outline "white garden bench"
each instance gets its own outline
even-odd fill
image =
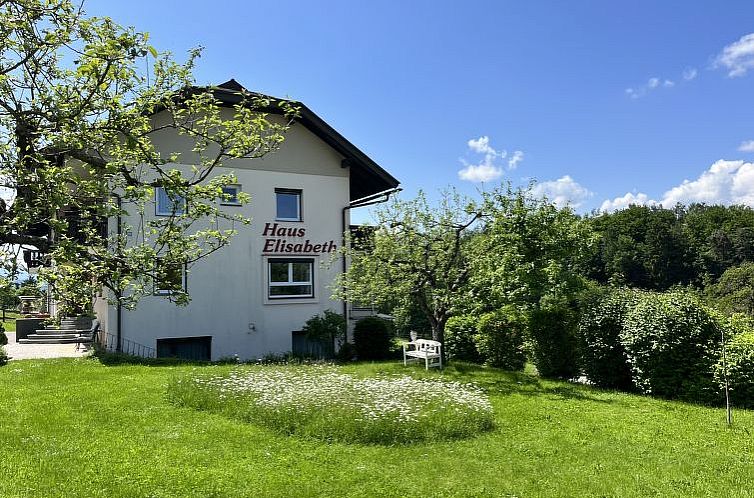
[[[410,361],[419,361],[423,359],[427,370],[431,367],[437,367],[442,368],[442,344],[437,341],[422,339],[417,339],[403,345],[403,353],[404,367]]]

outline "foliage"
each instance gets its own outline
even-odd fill
[[[0,326],[0,346],[4,346],[8,344],[8,339],[3,325],[1,323]]]
[[[729,268],[723,273],[718,282],[712,285],[707,288],[707,293],[715,308],[725,313],[745,313],[754,318],[754,262],[749,262],[738,266]]]
[[[450,318],[447,323],[445,329],[445,343],[442,345],[449,360],[454,360],[465,361],[475,363],[481,363],[482,357],[477,349],[475,341],[475,336],[477,332],[477,326],[478,318],[470,315],[458,315]]]
[[[402,444],[469,437],[492,428],[492,406],[480,389],[466,384],[444,382],[436,380],[417,380],[407,376],[387,378],[359,378],[330,367],[283,368],[265,367],[250,369],[238,369],[227,375],[194,376],[173,381],[168,388],[168,396],[176,404],[219,413],[270,428],[285,435],[294,435],[334,442],[370,444]]]
[[[585,310],[580,319],[578,330],[578,334],[580,342],[581,366],[589,381],[600,387],[630,391],[634,389],[630,368],[624,347],[621,343],[621,334],[627,313],[638,301],[640,294],[634,290],[622,288],[614,289],[602,299]]]
[[[325,310],[322,315],[315,315],[307,321],[302,329],[305,333],[308,339],[322,341],[331,341],[336,340],[341,344],[345,341],[346,329],[346,321],[342,315],[331,310]]]
[[[353,246],[345,249],[351,261],[349,268],[336,284],[335,293],[349,301],[375,303],[381,306],[402,307],[418,306],[431,326],[433,339],[443,342],[445,325],[455,307],[468,298],[462,292],[469,276],[466,236],[480,215],[475,205],[455,192],[445,192],[438,206],[431,206],[421,191],[415,199],[406,201],[395,198],[375,209],[377,226],[372,235],[370,244]]]
[[[482,315],[478,320],[476,333],[473,337],[480,355],[488,365],[514,371],[523,369],[526,362],[526,353],[524,349],[524,338],[527,324],[525,316],[519,312],[514,307],[510,306],[500,310]]]
[[[357,357],[361,360],[381,360],[391,357],[393,333],[390,325],[387,321],[377,317],[366,317],[357,321],[354,328],[354,345]]]
[[[578,320],[578,312],[562,301],[553,301],[533,310],[529,314],[528,321],[534,362],[540,375],[547,378],[571,379],[579,375],[579,361],[578,342],[576,331]]]
[[[682,292],[669,292],[661,294],[648,293],[641,296],[635,306],[626,314],[625,325],[621,333],[621,341],[624,346],[630,364],[635,385],[642,393],[694,402],[715,402],[719,400],[713,380],[713,372],[721,347],[721,331],[718,322],[693,296]]]
[[[39,281],[35,276],[29,275],[25,280],[21,282],[18,288],[17,292],[18,296],[41,296],[43,293],[40,287]]]
[[[727,343],[725,358],[720,357],[715,368],[715,380],[721,391],[725,386],[725,375],[727,375],[731,403],[735,406],[743,408],[754,408],[754,331],[750,330],[736,335]]]
[[[12,205],[0,202],[0,243],[39,248],[55,265],[44,272],[43,279],[53,282],[72,308],[87,308],[92,296],[76,290],[76,279],[85,278],[84,285],[108,287],[124,304],[132,306],[141,296],[152,293],[153,283],[163,276],[155,263],[158,256],[169,266],[189,265],[228,244],[237,223],[249,223],[248,219],[221,211],[218,201],[223,198],[222,187],[236,181],[232,174],[218,174],[216,169],[232,159],[257,158],[278,148],[296,112],[295,105],[238,91],[238,105],[226,110],[217,99],[217,88],[195,86],[192,74],[200,50],[192,50],[184,63],[176,62],[168,52],[159,52],[149,44],[148,35],[118,25],[110,18],[87,17],[71,0],[11,0],[0,4],[0,122],[0,161],[4,186],[16,192]],[[168,217],[148,217],[157,189],[163,189],[170,200],[188,209],[177,209]],[[182,143],[188,143],[188,153],[168,149],[158,137],[173,135]],[[105,230],[104,221],[118,217],[135,219],[118,230]],[[283,121],[268,120],[264,111],[279,108]],[[1,263],[11,271],[16,271],[16,258],[8,254]],[[185,293],[172,293],[169,298],[183,304],[189,299]]]
[[[568,299],[584,285],[580,274],[581,258],[592,241],[590,227],[568,208],[560,209],[547,200],[534,197],[530,189],[512,189],[509,185],[500,187],[485,194],[483,210],[485,217],[483,228],[473,241],[473,250],[470,300],[477,305],[477,312],[492,311],[511,304],[527,309],[539,306],[542,300],[556,297]]]
[[[0,366],[6,365],[9,359],[7,354],[3,345],[0,345]]]
[[[0,278],[0,306],[6,310],[15,308],[19,305],[18,291],[13,282],[5,278]]]

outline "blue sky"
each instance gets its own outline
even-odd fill
[[[507,178],[517,184],[537,179],[539,191],[582,212],[598,208],[613,209],[635,202],[697,201],[754,204],[754,141],[754,114],[754,36],[754,3],[749,1],[703,2],[670,1],[464,2],[427,1],[365,2],[343,1],[208,2],[88,0],[85,7],[90,14],[105,15],[148,32],[155,47],[181,55],[198,44],[206,47],[196,74],[198,83],[219,83],[233,77],[252,90],[301,100],[400,180],[408,196],[420,188],[433,192],[452,184],[468,194]]]

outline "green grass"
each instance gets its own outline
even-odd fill
[[[6,332],[16,332],[16,324],[15,320],[21,315],[19,313],[15,312],[6,311],[6,319],[2,323],[3,327]]]
[[[723,410],[596,390],[580,386],[540,380],[531,376],[462,365],[433,373],[393,364],[349,365],[342,370],[358,376],[408,372],[417,377],[476,382],[488,392],[495,411],[495,430],[473,438],[450,442],[394,446],[330,444],[288,436],[217,414],[172,406],[165,397],[170,380],[198,371],[226,373],[232,366],[155,366],[122,364],[106,366],[92,359],[11,362],[0,370],[0,497],[99,497],[386,496],[714,496],[741,497],[754,495],[754,412],[737,411],[733,428],[725,427]]]

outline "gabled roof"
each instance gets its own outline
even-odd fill
[[[300,123],[344,157],[342,167],[350,167],[350,200],[356,200],[397,187],[400,182],[396,179],[301,102],[294,102],[299,110],[299,115],[296,121]],[[208,87],[220,102],[230,106],[239,104],[250,95],[269,99],[273,102],[286,100],[248,91],[234,79],[218,85]],[[282,114],[280,107],[276,105],[272,105],[262,111],[277,114]]]

